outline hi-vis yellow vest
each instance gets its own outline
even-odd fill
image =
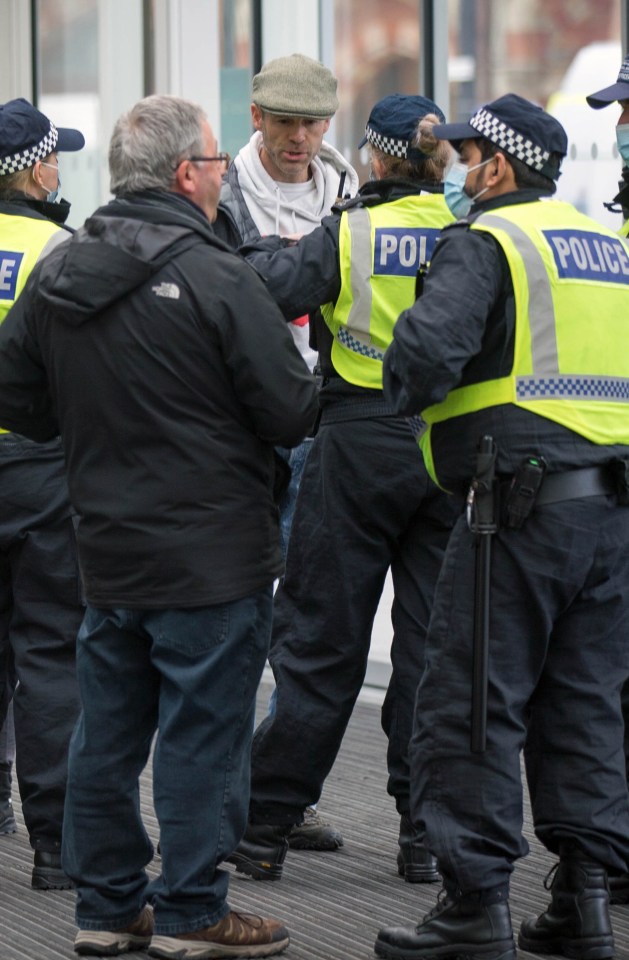
[[[334,337],[331,358],[337,373],[348,382],[365,388],[382,389],[382,361],[385,351],[392,339],[393,327],[400,313],[415,302],[415,282],[418,268],[429,261],[441,228],[454,220],[441,194],[416,194],[371,207],[353,207],[342,214],[339,229],[339,246],[341,285],[339,296],[335,304],[327,304],[322,309],[323,316]]]
[[[56,224],[48,220],[0,213],[0,322],[2,322],[21,291],[35,265],[58,241],[58,234],[61,228]]]
[[[629,444],[629,350],[627,346],[627,319],[629,315],[629,245],[615,233],[576,211],[570,204],[551,200],[502,207],[480,215],[471,225],[471,229],[490,232],[502,246],[509,264],[515,295],[515,335],[513,366],[509,376],[453,389],[442,402],[421,412],[428,427],[419,439],[428,471],[435,477],[430,438],[433,424],[501,404],[512,404],[558,423],[597,444]]]
[[[0,323],[4,320],[9,310],[19,295],[33,269],[40,258],[59,242],[58,235],[61,228],[51,221],[0,213]],[[0,428],[0,433],[8,432]]]

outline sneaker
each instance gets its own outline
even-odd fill
[[[49,889],[60,890],[73,888],[75,883],[66,875],[61,866],[61,856],[59,852],[52,852],[41,850],[36,850],[34,856],[34,866],[32,872],[31,886],[35,889],[44,890]]]
[[[268,824],[256,824],[248,823],[244,837],[236,849],[226,860],[236,866],[236,871],[247,875],[257,880],[275,881],[281,879],[283,864],[288,848],[287,835],[292,827]]]
[[[307,806],[302,823],[293,827],[288,835],[288,844],[291,849],[304,850],[334,850],[344,845],[342,833],[328,823],[324,822],[315,808]]]
[[[115,956],[128,952],[145,949],[150,944],[153,932],[153,910],[147,904],[133,922],[120,930],[108,931],[79,930],[74,941],[74,951],[81,955],[104,956]]]
[[[289,944],[289,933],[279,921],[230,911],[222,920],[212,926],[188,933],[180,933],[175,936],[153,936],[148,950],[149,956],[177,960],[206,960],[206,958],[247,958],[266,957],[281,953]]]

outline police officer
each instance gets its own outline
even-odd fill
[[[623,161],[622,178],[619,184],[619,191],[612,203],[605,206],[620,205],[624,221],[619,231],[621,236],[629,236],[629,56],[627,56],[621,66],[616,83],[592,94],[586,98],[589,105],[594,109],[600,109],[616,101],[620,108],[615,130],[618,151]],[[611,873],[608,879],[610,890],[610,903],[615,904],[629,904],[629,873],[624,872],[620,874]],[[629,684],[626,684],[622,693],[625,722],[625,756],[627,772],[629,781]]]
[[[3,668],[0,678],[0,723],[4,720],[17,678],[14,706],[17,777],[26,827],[35,853],[32,886],[41,889],[63,889],[72,885],[60,867],[60,846],[67,768],[67,748],[79,708],[75,672],[75,642],[83,611],[72,515],[65,477],[64,462],[59,439],[40,445],[15,434],[0,431],[0,658]],[[4,319],[37,262],[72,233],[64,225],[71,205],[57,198],[60,182],[57,156],[63,151],[76,151],[84,147],[84,137],[77,129],[59,128],[22,97],[0,105],[0,322]]]
[[[244,839],[232,859],[240,870],[264,880],[281,876],[289,825],[299,821],[307,805],[317,799],[335,759],[365,675],[374,618],[389,566],[394,583],[392,672],[381,718],[388,740],[389,793],[395,798],[400,820],[398,871],[408,882],[437,881],[436,863],[419,842],[409,816],[408,748],[415,691],[423,663],[423,646],[434,586],[457,507],[427,477],[407,420],[396,415],[382,395],[382,360],[397,314],[414,300],[418,268],[429,259],[441,227],[453,220],[443,200],[442,177],[451,150],[431,136],[432,125],[444,117],[437,105],[425,97],[392,95],[378,102],[371,111],[362,145],[369,144],[374,179],[317,229],[293,245],[275,236],[244,250],[265,279],[288,320],[323,304],[324,323],[317,339],[324,381],[320,395],[321,423],[304,471],[290,538],[284,579],[275,596],[271,661],[277,684],[276,712],[261,723],[253,742],[251,819]]]
[[[588,104],[594,109],[601,109],[617,101],[621,110],[616,126],[616,139],[618,151],[623,161],[622,178],[619,184],[619,192],[613,199],[612,204],[619,204],[622,210],[624,221],[620,233],[625,236],[629,235],[629,62],[629,56],[626,56],[621,66],[616,83],[600,90],[586,97]],[[627,886],[627,896],[629,900],[629,880]]]
[[[428,426],[420,442],[429,471],[446,490],[464,491],[475,477],[479,440],[495,458],[495,472],[501,507],[492,547],[487,736],[484,753],[470,750],[470,699],[475,572],[474,498],[470,515],[459,518],[448,545],[427,638],[426,667],[419,686],[412,743],[412,810],[443,873],[446,896],[416,927],[383,928],[375,950],[381,957],[515,956],[508,900],[512,864],[529,850],[522,833],[521,751],[527,741],[526,766],[536,835],[559,859],[546,912],[521,924],[519,946],[531,952],[602,958],[613,956],[606,869],[625,869],[629,856],[629,810],[622,744],[623,722],[619,690],[629,671],[629,570],[626,466],[629,462],[629,356],[624,348],[629,299],[629,249],[619,237],[564,202],[551,200],[568,142],[559,121],[518,95],[508,94],[479,109],[466,123],[440,125],[434,129],[461,153],[445,182],[445,196],[463,219],[442,232],[420,301],[400,316],[384,361],[384,394],[400,414],[422,414]]]

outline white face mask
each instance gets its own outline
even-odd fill
[[[465,191],[465,185],[468,174],[473,171],[482,167],[491,161],[493,157],[488,159],[469,168],[463,161],[455,161],[448,170],[444,181],[444,199],[452,214],[458,219],[467,215],[473,203],[490,188],[486,187],[471,198]]]

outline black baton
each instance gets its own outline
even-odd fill
[[[495,472],[495,464],[497,449],[491,436],[483,436],[479,443],[476,472],[467,497],[467,517],[469,529],[476,534],[473,651],[472,688],[471,703],[471,752],[483,753],[486,746],[489,634],[491,557],[491,539],[497,530],[497,514]]]

